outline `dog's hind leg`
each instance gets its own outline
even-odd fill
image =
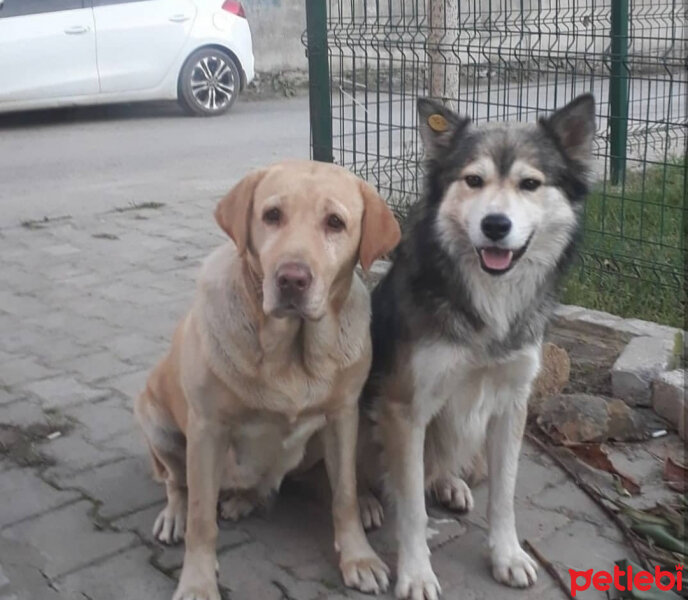
[[[425,442],[425,460],[426,488],[438,502],[451,510],[465,512],[473,509],[474,502],[471,490],[464,478],[470,471],[480,447],[479,436],[473,436],[463,428],[456,414],[457,406],[450,400],[428,425]]]
[[[173,423],[171,419],[151,401],[150,393],[146,390],[139,397],[135,406],[136,415],[142,428],[151,454],[155,478],[164,482],[166,487],[167,503],[154,522],[153,535],[159,541],[166,544],[180,543],[185,536],[187,506],[185,440],[184,435]]]
[[[227,499],[220,502],[220,517],[224,520],[229,520],[235,522],[250,515],[255,509],[259,505],[260,501],[258,494],[255,490],[232,490]]]

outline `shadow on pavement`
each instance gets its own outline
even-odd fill
[[[13,112],[0,114],[0,129],[11,129],[35,126],[56,125],[102,121],[125,120],[178,117],[183,118],[189,118],[175,101],[156,101],[153,102],[128,103],[58,108]]]

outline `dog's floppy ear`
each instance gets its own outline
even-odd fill
[[[426,156],[431,159],[437,158],[447,151],[464,128],[470,123],[470,119],[458,115],[436,100],[425,98],[418,98],[417,105],[419,128],[425,149]]]
[[[562,108],[553,113],[549,118],[541,119],[541,124],[556,138],[562,150],[568,158],[584,164],[589,162],[592,158],[592,145],[596,129],[595,116],[595,102],[593,94],[585,94],[578,97]]]
[[[361,194],[364,200],[364,212],[361,230],[361,240],[359,250],[359,259],[364,271],[367,271],[375,260],[392,251],[399,242],[401,235],[399,224],[394,215],[385,202],[374,188],[361,180],[360,184]]]
[[[262,169],[249,174],[241,180],[220,200],[215,211],[215,218],[218,224],[234,242],[241,257],[247,249],[251,211],[255,189],[268,171]]]

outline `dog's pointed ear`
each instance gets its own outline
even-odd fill
[[[592,158],[593,139],[596,131],[595,114],[595,102],[593,94],[585,94],[578,97],[562,108],[553,113],[549,118],[541,119],[541,124],[555,137],[566,156],[575,161],[585,164],[590,162]]]
[[[364,211],[361,230],[361,239],[359,249],[359,258],[362,268],[367,272],[374,261],[393,250],[399,242],[401,235],[399,224],[393,213],[382,198],[374,188],[361,180],[360,184],[361,194],[364,200]]]
[[[452,143],[464,128],[470,123],[470,119],[461,116],[455,113],[436,100],[425,98],[418,98],[417,105],[419,128],[427,157],[432,159],[442,155],[451,147]]]
[[[250,226],[250,220],[254,194],[256,188],[265,175],[267,171],[263,169],[250,173],[238,182],[219,202],[214,213],[218,224],[234,242],[241,257],[247,249]]]

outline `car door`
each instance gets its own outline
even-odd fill
[[[92,10],[84,5],[83,0],[2,0],[0,4],[0,102],[45,99],[96,94],[98,90],[95,37]]]
[[[98,60],[101,91],[107,93],[150,89],[160,84],[177,58],[189,36],[196,14],[196,6],[189,0],[92,0],[95,20]]]

